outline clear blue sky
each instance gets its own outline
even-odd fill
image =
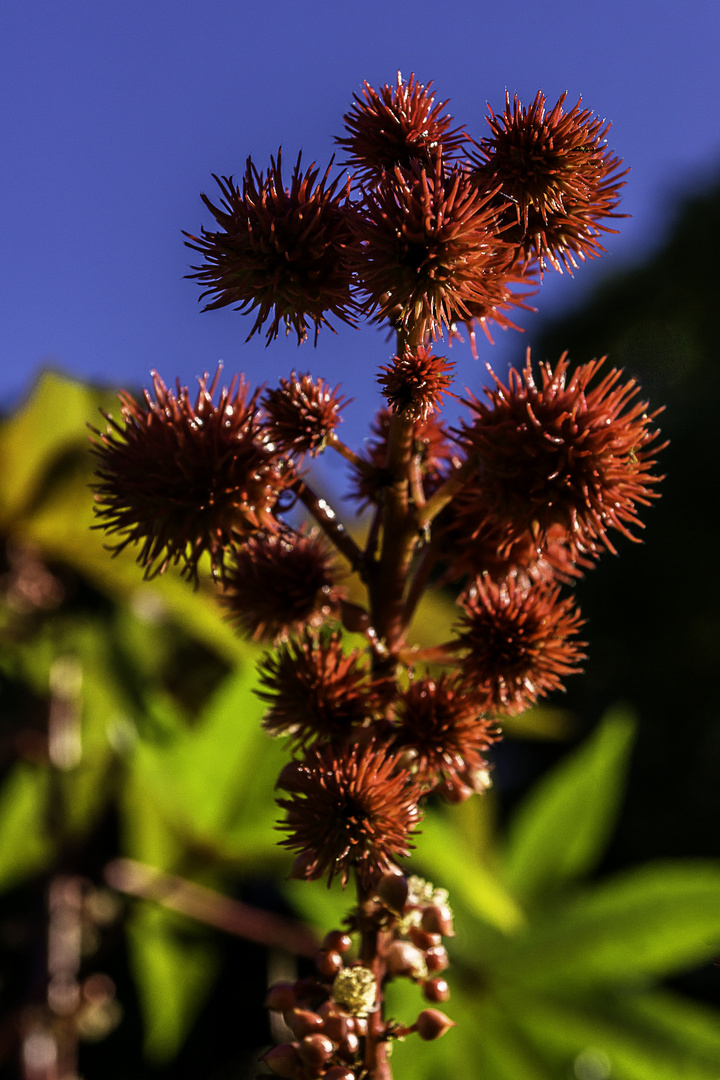
[[[648,252],[662,239],[673,194],[691,188],[720,168],[720,62],[720,5],[714,0],[681,3],[626,0],[492,3],[368,0],[358,4],[288,0],[248,3],[240,0],[6,0],[0,9],[0,140],[3,162],[0,184],[0,408],[19,399],[44,364],[111,385],[145,385],[154,366],[166,380],[189,380],[224,359],[226,373],[244,369],[253,381],[274,381],[292,368],[316,371],[359,401],[346,412],[350,441],[362,437],[360,399],[373,389],[376,369],[392,352],[377,331],[322,333],[317,350],[284,338],[266,350],[262,338],[243,344],[251,323],[231,310],[200,315],[197,284],[182,279],[194,255],[183,246],[181,232],[211,224],[198,193],[214,191],[210,172],[241,175],[248,153],[262,169],[281,143],[288,163],[302,147],[305,161],[327,162],[344,113],[365,78],[375,85],[394,80],[397,69],[434,83],[439,99],[450,99],[449,110],[476,138],[485,135],[485,102],[500,110],[506,88],[528,103],[540,87],[552,103],[563,91],[613,123],[609,144],[632,168],[622,208],[633,216],[608,243],[610,255],[580,269],[573,280],[550,274],[535,301],[542,316],[578,301],[598,275]],[[522,360],[526,336],[508,332],[481,355],[501,368],[509,358]],[[467,346],[455,346],[462,384],[478,387],[483,367],[472,361]]]

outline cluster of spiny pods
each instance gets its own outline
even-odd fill
[[[449,987],[442,974],[449,962],[442,938],[453,934],[452,917],[445,890],[437,889],[421,878],[390,873],[382,876],[376,884],[374,898],[348,920],[347,930],[332,930],[325,936],[316,959],[316,976],[272,985],[265,1003],[270,1010],[281,1014],[292,1039],[274,1046],[262,1058],[274,1074],[293,1080],[354,1080],[365,1074],[360,1040],[368,1035],[368,1015],[377,1010],[376,974],[358,959],[345,963],[353,941],[350,931],[360,931],[359,921],[375,927],[379,933],[378,960],[384,967],[386,981],[403,977],[420,985],[426,1001],[435,1004],[449,1000]],[[405,1027],[391,1020],[385,1022],[377,1037],[385,1043],[416,1033],[423,1041],[435,1040],[455,1025],[441,1010],[431,1007],[422,1009],[413,1024]]]
[[[535,286],[547,268],[563,270],[602,250],[597,239],[615,214],[622,173],[605,146],[606,126],[579,105],[565,112],[563,97],[549,112],[540,93],[528,110],[508,98],[502,115],[489,114],[490,136],[476,143],[435,104],[429,86],[398,78],[396,85],[365,89],[345,118],[346,135],[338,140],[354,173],[345,184],[296,165],[289,188],[282,183],[280,154],[265,175],[249,163],[241,186],[223,177],[221,206],[204,199],[220,228],[189,239],[206,261],[194,270],[213,308],[231,304],[256,315],[251,334],[269,321],[268,343],[283,324],[303,342],[310,322],[318,333],[330,315],[350,323],[362,315],[396,332],[396,351],[377,376],[384,401],[361,454],[337,435],[345,400],[322,379],[294,372],[274,388],[252,392],[241,377],[219,390],[220,373],[202,379],[195,401],[186,387],[169,390],[157,375],[142,400],[121,394],[122,419],[95,433],[99,526],[116,535],[115,550],[136,544],[147,577],[176,565],[196,584],[206,575],[240,631],[272,645],[258,671],[267,732],[288,738],[292,756],[278,780],[284,846],[295,854],[292,877],[356,880],[359,904],[349,926],[358,941],[356,962],[344,965],[345,933],[325,943],[317,979],[271,991],[270,1005],[283,1013],[295,1039],[265,1057],[271,1071],[286,1077],[390,1077],[386,1043],[411,1029],[427,1039],[443,1033],[449,1023],[437,1009],[426,1009],[410,1029],[385,1023],[382,987],[389,976],[406,974],[421,983],[431,1003],[445,1000],[442,902],[397,895],[408,884],[398,870],[429,795],[457,803],[490,785],[489,747],[497,740],[502,716],[523,711],[579,669],[585,643],[576,638],[582,621],[569,588],[612,545],[612,531],[634,539],[640,507],[653,499],[658,431],[632,380],[594,360],[572,369],[569,360],[511,371],[505,383],[495,375],[483,401],[467,392],[465,417],[454,430],[442,424],[441,409],[452,382],[453,362],[434,351],[443,336],[451,340],[490,323],[512,327],[508,312],[527,305],[516,285]],[[314,489],[306,463],[323,451],[337,452],[350,464],[347,496],[366,517],[363,540]],[[412,618],[429,587],[454,590],[458,617],[450,638],[419,648],[410,639]],[[342,994],[347,980],[373,991],[359,1011]],[[313,524],[296,526],[298,504]]]

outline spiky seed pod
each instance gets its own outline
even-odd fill
[[[392,411],[405,414],[409,419],[424,421],[442,406],[444,393],[452,383],[450,372],[456,365],[444,357],[435,356],[430,348],[421,345],[413,349],[408,348],[401,356],[396,354],[390,365],[381,367],[381,374],[377,377],[384,395]]]
[[[299,854],[291,875],[309,879],[327,877],[329,885],[337,874],[345,887],[353,869],[363,888],[370,888],[380,875],[391,870],[398,859],[409,856],[412,845],[409,838],[421,816],[418,805],[421,790],[409,780],[389,748],[372,740],[366,746],[351,743],[316,746],[309,749],[302,760],[297,786],[289,798],[277,800],[287,816],[277,827],[288,834],[280,844]]]
[[[361,207],[349,218],[357,243],[348,253],[373,322],[386,322],[398,330],[409,332],[420,326],[436,337],[458,322],[471,321],[478,306],[501,325],[507,321],[503,312],[515,299],[505,288],[505,274],[513,252],[499,239],[496,230],[497,211],[489,195],[479,190],[461,167],[446,167],[439,152],[432,165],[393,170],[379,185],[366,192]]]
[[[486,390],[490,405],[473,398],[466,402],[474,414],[472,423],[464,425],[462,435],[468,449],[477,454],[482,464],[480,480],[492,522],[506,532],[508,544],[529,534],[542,547],[555,524],[565,529],[568,544],[582,555],[606,548],[615,551],[607,531],[614,528],[630,539],[636,539],[631,530],[643,527],[636,514],[636,504],[646,505],[657,496],[652,487],[662,478],[651,475],[656,455],[663,447],[656,444],[659,432],[652,422],[661,410],[648,414],[648,404],[633,401],[639,391],[635,381],[621,382],[621,372],[613,368],[594,385],[590,385],[605,359],[595,360],[571,370],[565,353],[554,368],[541,363],[539,384],[535,380],[528,355],[523,373],[511,368],[507,387],[494,375],[495,388]]]
[[[456,780],[466,769],[487,769],[485,754],[489,747],[499,736],[495,725],[483,715],[486,700],[483,694],[478,695],[464,679],[456,674],[443,673],[436,678],[425,677],[411,681],[407,689],[400,691],[397,703],[397,724],[393,741],[398,751],[413,751],[413,773],[418,782],[433,788],[441,779]]]
[[[259,665],[260,688],[257,695],[270,706],[262,724],[272,735],[289,735],[295,744],[303,746],[315,740],[342,739],[349,735],[354,727],[362,725],[372,714],[376,704],[366,668],[359,652],[343,653],[340,633],[318,635],[306,630],[303,635],[280,646],[274,655],[267,656]]]
[[[310,374],[298,376],[293,370],[290,379],[281,379],[279,387],[265,392],[260,402],[267,415],[266,428],[269,436],[280,451],[293,455],[302,455],[308,452],[312,457],[321,451],[341,420],[340,411],[348,402],[338,393],[339,386],[333,390],[321,379],[313,380]]]
[[[222,196],[217,207],[205,194],[201,197],[221,228],[217,232],[202,229],[199,237],[186,232],[187,246],[203,254],[206,261],[189,276],[206,287],[200,298],[212,297],[203,310],[210,310],[233,304],[243,313],[257,312],[248,339],[270,319],[266,337],[268,343],[277,336],[282,322],[288,333],[294,329],[299,343],[307,339],[308,323],[314,323],[316,340],[321,325],[329,325],[327,313],[353,325],[355,306],[351,294],[351,272],[345,267],[344,252],[350,238],[345,207],[350,183],[339,189],[339,177],[330,182],[331,162],[320,181],[314,164],[303,173],[299,154],[288,189],[283,185],[280,150],[266,174],[258,171],[249,157],[241,188],[235,185],[232,177],[215,178]]]
[[[220,599],[231,619],[239,628],[256,640],[278,640],[307,627],[317,627],[336,609],[344,593],[336,581],[333,554],[327,543],[316,530],[303,535],[286,530],[276,534],[261,533],[249,539],[234,555],[226,570]]]
[[[559,581],[569,584],[594,565],[593,553],[586,552],[576,539],[568,544],[567,530],[560,524],[551,525],[542,538],[529,532],[518,536],[496,517],[481,484],[478,480],[463,488],[441,515],[433,531],[442,546],[443,557],[447,562],[443,580],[451,581],[488,574],[498,584],[513,575],[522,587],[540,581]]]
[[[571,272],[578,258],[583,260],[603,252],[597,238],[601,232],[613,232],[602,222],[619,216],[615,212],[626,172],[617,172],[622,162],[608,151],[605,141],[610,126],[577,103],[568,113],[563,110],[565,93],[548,113],[545,96],[539,91],[530,107],[524,108],[515,96],[512,106],[507,92],[504,112],[497,117],[491,110],[487,119],[493,135],[481,140],[473,174],[476,182],[485,191],[498,191],[497,200],[505,227],[503,238],[516,240],[526,259],[537,258],[542,269],[546,261],[560,271],[564,267]]]
[[[201,380],[194,405],[187,387],[177,386],[177,393],[168,390],[157,373],[153,373],[154,396],[146,389],[143,404],[124,392],[120,396],[123,425],[104,414],[108,426],[104,433],[94,429],[93,451],[101,459],[94,490],[99,528],[122,537],[112,548],[117,553],[130,544],[140,544],[138,559],[148,578],[165,571],[170,564],[181,564],[185,575],[197,581],[199,558],[208,553],[214,573],[222,573],[228,551],[260,530],[273,534],[281,527],[276,516],[281,494],[297,479],[289,462],[267,446],[259,421],[255,395],[249,398],[246,382],[235,377],[214,403],[220,375],[219,368],[209,386],[207,373]]]
[[[512,577],[504,585],[497,585],[487,578],[477,578],[460,600],[465,613],[459,629],[459,645],[467,651],[462,661],[462,670],[468,681],[475,685],[479,694],[486,695],[487,708],[498,712],[519,713],[552,690],[563,689],[563,678],[579,671],[578,663],[585,657],[580,648],[587,643],[573,640],[583,622],[571,598],[560,600],[560,587],[542,583],[522,589]]]
[[[454,157],[467,141],[467,135],[459,128],[451,129],[452,117],[440,115],[448,102],[436,104],[431,89],[432,83],[424,85],[416,81],[413,73],[405,84],[399,71],[395,86],[385,85],[378,91],[365,82],[361,97],[354,95],[354,104],[344,118],[348,137],[336,137],[336,141],[349,155],[346,163],[368,184],[380,181],[384,173],[392,172],[396,166],[407,168],[417,161],[430,164],[440,146],[446,159]]]

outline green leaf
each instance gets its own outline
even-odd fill
[[[156,1062],[168,1061],[177,1053],[217,974],[218,956],[212,934],[189,920],[150,904],[140,904],[127,925],[131,961],[138,988],[145,1029],[144,1047],[147,1057]]]
[[[0,890],[7,889],[44,867],[53,855],[53,847],[47,830],[47,813],[50,784],[49,770],[22,763],[16,766],[6,779],[0,792]]]
[[[340,928],[344,918],[355,905],[356,900],[354,887],[350,884],[346,889],[342,888],[340,878],[336,876],[329,888],[325,880],[305,881],[291,879],[284,882],[283,891],[295,911],[310,926],[317,930],[320,940],[331,928]],[[288,871],[292,863],[292,855],[284,854]]]
[[[498,972],[502,978],[529,985],[563,986],[567,984],[634,985],[647,979],[685,970],[713,955],[720,946],[720,862],[686,861],[653,863],[628,871],[572,899],[535,921],[530,930],[512,940],[498,963]]]
[[[440,1039],[424,1042],[414,1033],[392,1045],[391,1063],[394,1075],[400,1078],[410,1077],[414,1080],[436,1080],[441,1077],[467,1076],[472,1077],[477,1074],[477,1042],[476,1038],[477,1016],[475,1012],[463,1015],[462,1008],[457,1009],[454,998],[448,1005],[439,1007],[458,1025],[448,1030]],[[429,1006],[423,998],[419,987],[405,979],[396,979],[387,984],[387,1015],[404,1024],[412,1024],[422,1010]]]
[[[720,1075],[720,1012],[698,1002],[664,990],[658,990],[622,998],[620,1004],[624,1014],[638,1030],[642,1030],[651,1039],[663,1038],[672,1045],[673,1052],[711,1063],[716,1074]]]
[[[419,840],[417,861],[422,867],[433,868],[427,871],[435,884],[449,889],[452,898],[461,899],[468,911],[485,922],[505,933],[513,933],[525,925],[525,916],[521,907],[478,851],[469,850],[461,831],[453,822],[453,814],[433,809],[422,822]]]
[[[41,375],[29,399],[22,408],[0,426],[0,474],[3,478],[0,500],[0,520],[8,521],[27,511],[30,506],[39,499],[53,467],[62,455],[73,449],[83,450],[87,449],[86,423],[97,419],[100,396],[82,384],[51,371]]]
[[[527,1039],[518,1018],[497,1007],[496,1003],[488,1002],[478,1018],[475,1030],[477,1067],[467,1075],[480,1075],[487,1080],[558,1080],[558,1074],[551,1069],[543,1055]]]
[[[256,864],[272,854],[276,839],[273,829],[278,814],[273,795],[274,783],[286,757],[277,739],[272,741],[259,725],[263,706],[251,691],[255,681],[255,671],[247,665],[226,679],[192,729],[184,730],[167,743],[137,742],[132,768],[146,800],[153,804],[153,815],[166,821],[166,831],[175,836],[178,842],[201,846],[218,857],[240,863]],[[143,826],[133,803],[126,803],[130,831],[136,836]]]
[[[517,812],[510,826],[504,860],[505,879],[511,890],[527,904],[537,902],[592,869],[602,852],[616,819],[634,733],[634,724],[627,712],[615,711],[607,716],[590,738],[534,787]]]
[[[503,1004],[515,1016],[524,1036],[547,1061],[553,1076],[588,1076],[621,1080],[717,1080],[720,1069],[720,1049],[707,1041],[694,1043],[692,1036],[697,1027],[696,1019],[685,1027],[684,1009],[666,1000],[657,1007],[660,996],[640,994],[606,999],[595,997],[568,999],[562,995],[552,998],[515,993],[504,995]]]

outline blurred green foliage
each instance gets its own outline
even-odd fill
[[[9,1062],[27,1005],[43,1000],[44,976],[27,977],[43,958],[44,894],[53,875],[75,873],[102,888],[107,867],[122,858],[221,894],[250,897],[260,881],[276,907],[297,913],[321,934],[339,923],[352,898],[320,884],[285,882],[289,858],[275,846],[273,784],[284,759],[283,747],[260,730],[262,706],[252,692],[258,649],[235,638],[209,592],[192,590],[174,574],[145,583],[129,552],[111,560],[92,524],[90,482],[92,467],[84,426],[97,421],[98,407],[114,408],[107,395],[49,373],[22,409],[0,426],[0,533],[3,549],[0,673],[0,948],[0,1050]],[[494,823],[492,798],[429,810],[410,869],[450,890],[457,935],[450,944],[452,997],[447,1009],[459,1025],[435,1044],[409,1038],[394,1051],[398,1080],[460,1075],[504,1080],[716,1080],[720,1074],[720,1013],[663,987],[663,979],[710,959],[720,950],[720,863],[703,859],[654,861],[591,881],[619,816],[635,728],[630,712],[616,708],[525,795],[502,831]],[[227,938],[172,909],[172,890],[151,900],[127,899],[86,958],[87,968],[112,974],[125,1017],[80,1063],[85,1076],[179,1077],[198,1068],[186,1047],[208,1007],[234,1037],[224,1046],[206,1038],[201,1057],[205,1077],[255,1075],[250,1059],[271,1036],[226,988],[249,982],[258,949],[227,973]],[[389,990],[390,1010],[406,1023],[422,1008],[417,988],[401,982]],[[260,995],[273,950],[260,962]],[[142,1047],[128,1035],[142,1024]]]

